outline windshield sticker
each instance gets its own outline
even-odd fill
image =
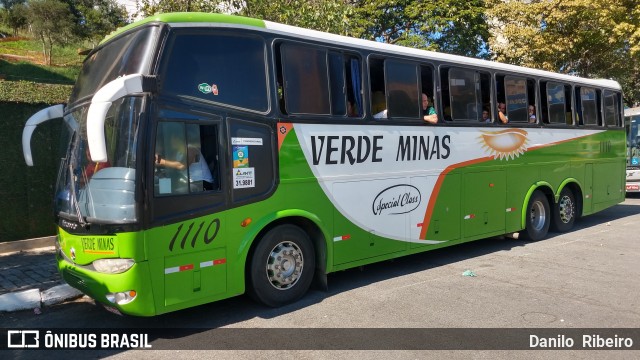
[[[236,168],[247,168],[249,167],[249,163],[248,146],[234,146],[233,149],[233,167]]]
[[[255,173],[254,168],[233,168],[233,179],[234,189],[251,188],[255,187]]]
[[[212,87],[206,83],[202,83],[198,85],[198,90],[204,94],[208,94],[212,92]]]
[[[158,190],[160,194],[167,194],[171,193],[171,179],[169,178],[160,178],[159,181],[159,190]]]
[[[235,138],[235,137],[231,139],[231,144],[234,145],[258,145],[262,146],[263,142],[262,138]]]
[[[204,94],[208,94],[211,93],[216,96],[220,93],[216,84],[212,84],[210,85],[206,83],[202,83],[198,85],[198,90]]]

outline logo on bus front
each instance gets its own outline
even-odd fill
[[[372,210],[374,215],[381,215],[385,214],[392,215],[404,214],[413,211],[420,205],[421,199],[421,193],[416,187],[406,184],[402,184],[392,186],[381,191],[375,198],[372,204]]]

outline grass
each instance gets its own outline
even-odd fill
[[[73,84],[79,73],[84,56],[77,54],[78,46],[71,45],[63,47],[58,46],[54,46],[52,60],[54,66],[45,66],[43,60],[42,45],[39,41],[27,38],[18,37],[16,38],[7,38],[0,40],[0,78],[11,81],[17,81],[22,80],[40,83],[65,84]]]

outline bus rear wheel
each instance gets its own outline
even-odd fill
[[[262,237],[254,250],[250,265],[248,286],[250,296],[255,300],[271,307],[278,307],[296,301],[306,293],[312,282],[315,268],[315,251],[309,236],[299,227],[287,224],[278,226],[270,230]]]
[[[540,190],[535,190],[532,195],[527,206],[525,224],[525,229],[520,233],[525,240],[532,241],[536,241],[544,239],[549,231],[551,216],[549,203],[547,198]]]
[[[574,224],[577,212],[575,197],[573,193],[569,188],[565,187],[561,192],[558,202],[554,206],[553,217],[551,225],[552,230],[558,232],[565,232],[570,230]]]

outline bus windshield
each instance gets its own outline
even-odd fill
[[[128,223],[135,222],[137,218],[134,198],[136,173],[136,153],[138,141],[138,128],[144,100],[142,96],[128,96],[114,101],[105,118],[105,138],[108,160],[101,162],[92,162],[87,141],[87,115],[90,103],[85,102],[104,85],[121,76],[132,74],[149,74],[154,45],[159,31],[157,27],[146,27],[115,39],[98,49],[85,60],[82,70],[69,101],[70,111],[64,116],[65,128],[63,138],[70,139],[59,170],[55,199],[55,211],[60,217],[84,223]]]
[[[87,106],[78,107],[64,117],[66,135],[70,140],[60,167],[56,191],[55,205],[57,214],[82,223],[129,223],[137,220],[134,197],[136,157],[139,121],[143,101],[143,97],[125,97],[115,102],[106,117],[105,128],[108,159],[106,162],[93,162],[90,157],[86,135]]]
[[[148,74],[154,52],[153,47],[157,41],[159,31],[158,27],[147,27],[120,37],[108,43],[97,51],[92,53],[86,58],[68,103],[72,104],[87,97],[92,95],[104,85],[121,76],[132,74]]]

